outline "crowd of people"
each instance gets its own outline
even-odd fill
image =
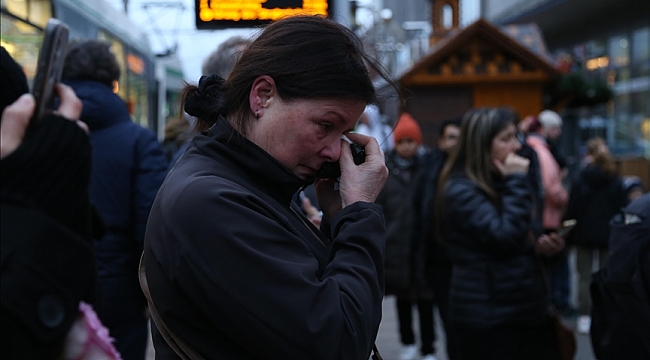
[[[59,107],[43,120],[29,126],[34,105],[23,70],[2,47],[2,358],[87,359],[100,352],[107,359],[144,360],[150,333],[157,358],[286,359],[380,359],[375,342],[382,316],[383,297],[395,295],[402,360],[436,360],[435,308],[440,315],[448,359],[560,359],[553,313],[578,314],[578,331],[589,333],[592,273],[609,263],[610,223],[633,199],[648,200],[640,180],[620,177],[603,138],[590,139],[578,176],[568,179],[566,162],[557,144],[562,132],[562,117],[551,109],[523,119],[510,107],[479,107],[440,123],[436,149],[426,149],[418,121],[405,111],[387,129],[370,73],[379,75],[400,94],[400,89],[377,61],[365,53],[358,37],[343,25],[318,16],[293,16],[265,26],[252,40],[234,36],[205,59],[201,80],[187,84],[182,93],[181,118],[169,123],[162,143],[153,132],[132,122],[125,102],[115,93],[121,70],[108,42],[76,39],[68,45],[61,83],[57,87]],[[569,253],[576,249],[577,303],[571,301]],[[317,176],[325,163],[338,163],[339,173],[326,178]],[[576,220],[568,235],[559,233],[565,220]],[[358,161],[350,142],[363,149],[363,161]],[[94,329],[97,334],[80,335],[79,328]],[[419,326],[413,330],[414,308]]]

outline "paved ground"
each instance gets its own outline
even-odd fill
[[[395,309],[395,299],[392,295],[384,299],[383,306],[383,316],[376,342],[379,350],[384,360],[398,360],[401,346],[399,340],[397,326],[397,317]],[[595,360],[591,347],[590,339],[588,335],[576,334],[577,342],[577,353],[574,360]],[[448,360],[444,344],[444,333],[441,327],[441,323],[436,311],[436,356],[437,360]],[[563,319],[568,324],[575,329],[575,319]],[[414,321],[414,325],[417,326],[417,321]]]
[[[395,310],[395,299],[392,295],[384,299],[383,306],[383,316],[376,342],[378,349],[384,360],[399,360],[400,345],[397,328],[397,318]],[[578,348],[575,360],[595,360],[591,348],[589,336],[578,334],[577,337]],[[437,360],[448,360],[444,344],[444,334],[440,326],[439,318],[437,316],[436,321],[437,330],[436,353]],[[147,360],[155,360],[154,352],[151,348],[148,352]],[[564,319],[568,324],[575,328],[575,319]],[[417,326],[417,321],[414,321],[414,325]]]

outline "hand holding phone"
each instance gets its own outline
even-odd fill
[[[55,88],[56,84],[60,82],[62,74],[69,36],[69,27],[60,21],[52,18],[48,20],[45,30],[44,37],[38,60],[36,73],[31,91],[36,101],[36,107],[32,119],[31,124],[35,124],[42,119],[45,114],[54,110],[54,101],[56,93]]]
[[[567,220],[563,221],[561,228],[557,231],[557,235],[560,237],[565,238],[568,234],[577,224],[577,220],[573,219],[569,219],[571,220]]]
[[[338,162],[325,162],[321,167],[316,173],[315,176],[319,178],[337,178],[341,176],[341,171],[340,166]],[[362,164],[365,160],[365,151],[363,147],[354,143],[350,143],[350,146],[355,164],[358,165]]]

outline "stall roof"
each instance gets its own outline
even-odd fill
[[[422,85],[438,83],[463,83],[481,81],[515,80],[522,81],[528,80],[545,81],[560,74],[550,62],[541,33],[534,24],[512,25],[499,28],[492,25],[482,18],[463,29],[454,29],[444,38],[433,45],[428,54],[399,77],[399,81],[405,85]]]

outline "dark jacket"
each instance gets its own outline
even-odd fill
[[[437,240],[437,233],[434,226],[434,204],[438,186],[439,175],[447,158],[447,154],[435,148],[424,156],[413,186],[412,207],[416,213],[413,218],[412,235],[414,244],[423,251],[418,252],[415,261],[415,266],[424,270],[415,272],[423,274],[423,278],[417,279],[431,285],[435,284],[436,273],[449,274],[451,263],[448,257],[448,252],[445,244]]]
[[[590,331],[591,342],[594,353],[599,360],[625,359],[630,360],[645,360],[650,358],[650,193],[646,193],[629,204],[612,218],[609,245],[609,254],[606,265],[593,274],[590,286],[590,293],[593,303],[590,313],[592,320]]]
[[[147,278],[153,301],[166,324],[174,333],[208,359],[368,359],[380,323],[383,291],[385,232],[381,208],[375,204],[359,202],[342,209],[332,220],[329,228],[322,233],[291,207],[292,197],[306,183],[257,146],[237,133],[222,117],[209,132],[197,135],[166,179],[155,200],[147,228],[144,257]],[[159,359],[177,358],[153,326],[153,339]]]
[[[504,324],[534,324],[548,320],[546,297],[539,264],[529,239],[532,204],[529,187],[525,175],[509,175],[502,179],[495,179],[495,186],[501,197],[499,206],[491,202],[483,191],[463,174],[456,174],[449,179],[444,188],[443,209],[443,233],[453,265],[450,296],[450,319],[456,327],[481,328]]]
[[[627,202],[627,196],[620,177],[614,174],[610,175],[605,174],[598,166],[588,165],[580,172],[578,177],[572,184],[568,206],[564,218],[577,220],[576,227],[572,230],[567,239],[569,244],[582,246],[606,248],[608,243],[610,231],[609,223],[612,218]]]
[[[2,202],[0,208],[1,251],[2,353],[2,359],[59,359],[65,338],[77,316],[80,300],[94,305],[97,295],[97,280],[91,235],[90,208],[87,190],[90,176],[90,145],[87,135],[73,122],[52,115],[47,117],[29,133],[19,148],[1,161],[1,186]]]
[[[518,135],[520,140],[521,146],[517,154],[529,160],[529,166],[527,175],[533,198],[535,207],[535,234],[542,234],[542,227],[541,220],[544,209],[545,195],[539,161],[536,151],[530,146],[526,142],[525,138],[521,137],[523,135]]]
[[[414,178],[419,167],[419,157],[417,156],[410,160],[403,160],[394,149],[386,153],[386,165],[389,170],[389,176],[381,192],[375,202],[381,206],[386,220],[386,231],[387,237],[385,263],[386,294],[409,295],[416,283],[413,278],[414,274],[413,263],[415,254],[422,249],[415,247],[412,238],[412,218],[415,212],[411,204],[411,200]]]
[[[83,104],[81,119],[89,126],[92,149],[92,167],[89,191],[91,200],[96,206],[107,227],[107,234],[96,244],[96,255],[102,290],[103,305],[100,313],[105,324],[109,326],[142,313],[147,304],[138,285],[137,270],[140,256],[143,248],[144,234],[150,208],[167,171],[167,162],[160,144],[152,131],[132,122],[125,103],[107,86],[95,81],[65,81],[73,88]]]

